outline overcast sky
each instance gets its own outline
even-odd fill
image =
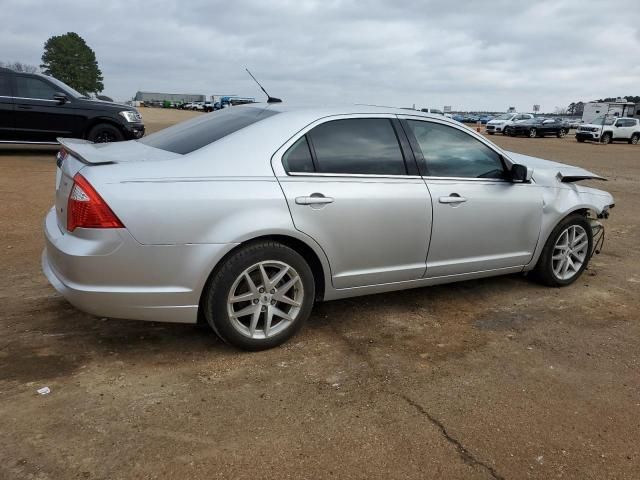
[[[131,99],[137,90],[184,93],[231,94],[264,98],[243,70],[246,64],[271,93],[289,102],[309,104],[364,103],[399,106],[436,107],[451,105],[454,110],[505,110],[509,105],[528,112],[537,103],[547,112],[576,100],[592,100],[607,96],[640,95],[640,1],[562,0],[535,1],[387,0],[361,1],[333,0],[161,1],[103,0],[99,1],[1,0],[0,61],[19,61],[39,65],[44,43],[50,36],[73,31],[81,35],[95,52],[104,76],[105,94],[120,100]]]

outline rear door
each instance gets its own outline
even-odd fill
[[[0,141],[8,141],[15,140],[14,119],[14,104],[12,84],[12,73],[8,72],[0,71]]]
[[[73,107],[73,99],[68,103],[60,105],[53,97],[60,90],[45,79],[35,76],[17,74],[15,78],[15,91],[16,95],[15,102],[15,123],[16,133],[20,140],[38,142],[55,142],[57,137],[72,137],[78,129],[78,125],[82,120]]]
[[[369,115],[365,116],[343,116],[317,122],[304,130],[276,153],[273,163],[274,170],[286,197],[295,227],[312,238],[322,247],[330,263],[333,286],[339,289],[419,279],[424,275],[431,225],[431,201],[426,185],[418,173],[413,155],[397,119],[389,116]]]
[[[462,274],[524,266],[531,260],[539,237],[543,208],[541,190],[534,184],[513,183],[507,180],[505,166],[500,153],[481,137],[465,128],[430,120],[406,118],[405,123],[412,145],[419,155],[418,161],[425,174],[425,180],[433,200],[433,224],[427,262],[426,277],[435,277]]]

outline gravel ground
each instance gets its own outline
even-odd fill
[[[573,138],[515,139],[496,136],[491,139],[510,150],[583,166],[611,178],[604,186],[615,195],[617,205],[607,223],[606,248],[577,283],[565,289],[548,289],[517,275],[319,304],[305,329],[286,346],[250,355],[227,347],[208,332],[191,326],[99,319],[77,312],[49,286],[40,271],[43,216],[53,201],[55,163],[51,150],[0,150],[0,470],[0,479],[258,478],[547,479],[636,479],[640,477],[640,322],[640,228],[640,147],[623,144],[608,145],[578,144]],[[142,112],[151,131],[195,113],[148,109]],[[46,396],[35,393],[43,385],[52,389]]]

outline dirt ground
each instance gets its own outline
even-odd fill
[[[603,187],[614,193],[617,205],[607,223],[605,248],[578,283],[563,289],[548,289],[517,275],[318,304],[306,328],[285,346],[262,353],[242,353],[222,344],[212,333],[189,326],[93,318],[74,309],[50,287],[40,271],[43,217],[53,202],[55,162],[51,150],[1,150],[0,164],[0,479],[258,478],[545,479],[640,479],[640,217],[640,146],[578,144],[574,138],[515,139],[496,136],[491,139],[510,150],[583,166],[611,178]],[[146,109],[142,112],[151,131],[195,113]],[[52,393],[41,397],[35,390],[48,385]]]

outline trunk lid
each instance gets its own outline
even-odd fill
[[[93,168],[101,165],[163,160],[179,158],[181,155],[147,146],[136,141],[132,141],[108,143],[93,143],[87,140],[80,139],[57,138],[62,147],[56,157],[57,168],[56,173],[56,197],[55,204],[57,221],[61,231],[67,232],[67,202],[74,182],[73,177],[84,168]]]

